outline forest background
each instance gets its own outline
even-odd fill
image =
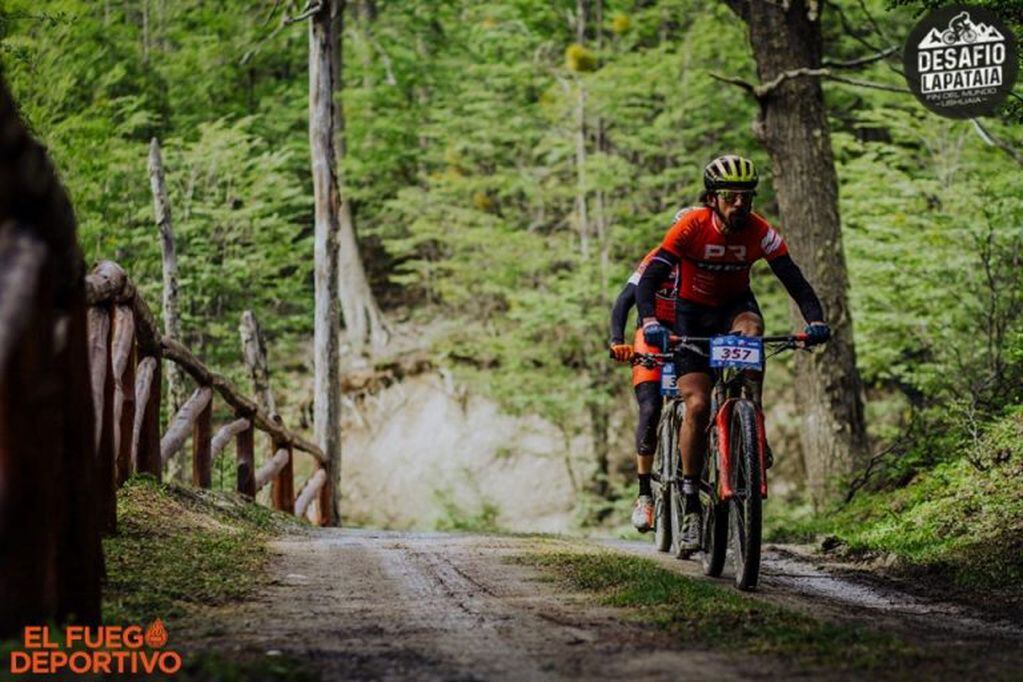
[[[748,154],[766,171],[756,209],[778,222],[771,165],[750,130],[757,104],[741,90],[711,75],[757,80],[744,24],[722,3],[691,0],[606,0],[580,37],[572,1],[362,1],[348,3],[343,34],[344,178],[365,269],[394,336],[390,355],[425,352],[445,379],[510,416],[541,421],[560,438],[531,478],[507,481],[558,498],[574,528],[622,525],[634,494],[631,439],[634,411],[627,371],[609,364],[606,351],[609,306],[637,260],[658,242],[679,208],[696,202],[703,164],[725,150]],[[866,388],[867,422],[875,455],[848,481],[835,505],[814,510],[805,499],[797,430],[799,406],[786,360],[770,370],[768,400],[778,465],[776,499],[767,513],[774,539],[829,538],[830,544],[990,586],[1023,573],[1023,210],[1019,99],[980,124],[937,117],[904,93],[824,81],[837,173],[858,365]],[[145,164],[151,137],[162,143],[177,236],[184,341],[201,357],[243,383],[237,327],[242,309],[254,309],[265,330],[282,413],[308,414],[312,321],[312,192],[308,158],[306,30],[280,23],[279,3],[172,1],[6,0],[0,7],[0,60],[22,114],[49,149],[73,198],[87,262],[113,258],[126,268],[155,309],[160,301],[161,255]],[[902,89],[901,43],[927,4],[863,0],[824,4],[824,52],[833,61],[849,61],[899,46],[892,55],[859,68],[855,78]],[[468,498],[453,481],[423,479],[434,508],[412,513],[440,527],[507,527],[511,513],[476,488]],[[753,282],[772,333],[792,329],[784,293],[765,267],[756,267]],[[371,493],[351,493],[342,515],[374,523]],[[590,197],[591,241],[579,239],[578,193]],[[990,2],[1019,29],[1023,14],[1018,2]],[[359,448],[347,447],[341,477],[358,466]],[[230,489],[230,461],[223,460],[217,482]],[[375,461],[370,476],[390,476],[387,461]],[[557,468],[568,488],[544,477]],[[498,447],[495,462],[520,455]]]

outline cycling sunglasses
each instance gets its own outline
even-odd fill
[[[727,204],[734,204],[737,200],[741,198],[750,202],[758,194],[753,190],[718,190],[715,194]]]

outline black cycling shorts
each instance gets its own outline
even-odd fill
[[[720,306],[707,306],[683,299],[677,299],[676,307],[675,334],[683,336],[705,337],[726,334],[732,330],[732,324],[736,317],[745,312],[751,312],[762,317],[761,310],[751,290]],[[678,376],[695,372],[711,373],[708,357],[686,348],[681,348],[676,353],[676,372]],[[708,344],[701,343],[704,352],[708,352]]]

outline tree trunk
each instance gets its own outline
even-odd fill
[[[796,355],[796,387],[803,413],[801,439],[809,489],[816,506],[835,498],[835,480],[852,472],[868,453],[861,383],[856,364],[852,321],[847,298],[848,278],[842,243],[838,206],[838,185],[823,94],[818,78],[790,77],[760,100],[761,109],[754,130],[771,156],[779,207],[785,234],[794,257],[819,295],[834,336],[821,353]],[[785,72],[801,68],[820,68],[822,43],[818,3],[798,0],[783,4],[728,0],[733,9],[747,21],[760,82],[768,82]],[[791,312],[797,324],[802,321],[794,305]]]
[[[338,18],[342,9],[341,0],[323,0],[321,7],[309,20],[309,104],[310,114],[309,133],[315,209],[315,320],[314,343],[315,390],[314,399],[314,428],[318,445],[327,456],[326,508],[321,507],[321,515],[326,525],[336,525],[338,521],[338,495],[341,462],[339,340],[340,327],[337,312],[339,276],[338,269],[338,240],[341,199],[336,166],[335,140],[336,110],[332,103],[335,79],[332,52],[339,44],[340,36],[335,33],[339,25]]]
[[[270,387],[267,354],[264,340],[257,320],[251,311],[247,310],[242,313],[239,330],[245,362],[249,369],[257,402],[271,419],[279,420],[273,393]]]
[[[154,137],[151,141],[148,161],[151,187],[153,196],[155,219],[160,232],[162,253],[163,291],[162,309],[164,324],[164,334],[174,340],[181,341],[181,327],[179,314],[176,249],[169,198],[167,193],[160,144]],[[177,413],[186,400],[186,392],[184,375],[180,367],[173,363],[167,363],[166,369],[167,377],[169,405],[168,413],[172,415]],[[185,468],[180,461],[172,461],[169,466],[168,474],[174,481],[185,482]]]
[[[339,290],[341,307],[349,340],[356,353],[363,355],[376,353],[385,345],[389,337],[389,331],[370,287],[358,248],[358,244],[350,202],[345,199],[345,191],[343,166],[347,151],[345,132],[345,120],[342,95],[343,85],[343,68],[341,39],[343,35],[343,6],[334,19],[333,32],[337,38],[330,44],[330,50],[334,117],[335,167],[341,200],[339,218]]]

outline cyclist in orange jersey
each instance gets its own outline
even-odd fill
[[[636,500],[631,520],[635,528],[641,532],[647,532],[653,528],[654,505],[651,487],[651,471],[653,458],[656,448],[657,426],[660,416],[662,401],[660,390],[660,367],[648,368],[635,364],[632,369],[632,380],[638,407],[638,417],[635,436],[637,471],[639,482],[639,494]],[[628,279],[616,300],[612,309],[610,330],[611,357],[620,362],[628,362],[635,352],[646,353],[658,351],[645,343],[638,317],[634,338],[634,345],[625,344],[625,329],[629,312],[635,304],[636,288],[646,268],[659,249],[654,247],[642,260]],[[674,268],[654,294],[655,317],[663,324],[670,327],[674,325],[676,300],[678,284],[678,269]],[[675,216],[679,217],[688,209],[684,209]]]
[[[678,335],[703,337],[729,333],[762,336],[765,323],[750,287],[749,269],[757,259],[764,258],[798,306],[806,322],[810,344],[825,342],[831,335],[819,299],[791,257],[782,236],[763,218],[751,211],[759,176],[752,161],[733,154],[714,159],[704,170],[703,207],[681,215],[670,228],[637,285],[636,299],[646,344],[665,349],[671,329],[655,317],[654,294],[677,266],[680,280],[674,331]],[[707,357],[685,347],[676,354],[677,386],[687,408],[678,441],[682,458],[684,510],[680,544],[685,551],[699,549],[701,513],[697,482],[702,471],[713,379]],[[762,380],[761,372],[747,373],[759,403]]]

